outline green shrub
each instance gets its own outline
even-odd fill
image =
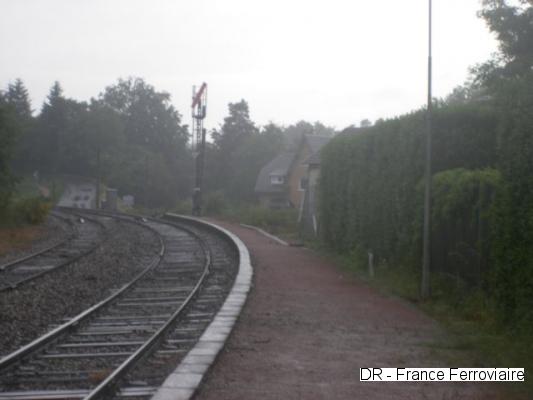
[[[192,201],[190,200],[181,200],[176,203],[174,207],[173,207],[168,211],[170,212],[182,215],[190,215],[192,212]]]
[[[455,281],[460,280],[465,290],[469,290],[473,286],[480,286],[486,283],[489,273],[490,267],[493,263],[491,249],[491,243],[495,238],[490,234],[494,224],[494,217],[495,197],[501,189],[502,178],[498,170],[488,168],[480,170],[469,170],[462,168],[457,168],[438,173],[433,176],[432,207],[432,236],[431,241],[432,271],[452,275],[451,279]],[[418,207],[418,218],[414,233],[415,241],[420,241],[420,235],[422,231],[422,201]],[[423,198],[424,185],[420,183],[418,188],[419,198]]]
[[[214,216],[219,216],[224,214],[228,208],[228,204],[224,195],[223,191],[216,191],[207,194],[204,199],[204,205],[203,209],[205,215]]]
[[[23,224],[29,224],[36,225],[44,222],[52,206],[52,204],[39,197],[33,197],[29,198],[23,198],[15,200],[9,206],[5,221],[8,224],[16,225]]]

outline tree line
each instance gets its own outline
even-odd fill
[[[435,100],[433,162],[432,258],[435,279],[451,277],[454,287],[463,286],[465,296],[477,288],[494,304],[501,321],[533,330],[533,138],[533,4],[524,0],[515,5],[503,0],[485,0],[480,15],[499,40],[500,53],[492,59],[473,68],[470,81],[443,100]],[[374,252],[384,266],[405,265],[410,267],[409,275],[418,276],[420,269],[425,130],[426,110],[420,110],[391,120],[381,121],[373,127],[346,130],[322,151],[321,206],[322,235],[325,242],[339,251],[352,253],[363,262],[367,252]]]
[[[0,91],[0,138],[1,142],[0,177],[0,207],[4,208],[16,183],[15,176],[37,174],[50,177],[67,176],[91,178],[95,180],[99,175],[106,185],[118,189],[120,195],[129,194],[135,196],[137,204],[152,208],[158,207],[173,208],[177,202],[187,200],[191,197],[194,174],[193,154],[189,142],[189,131],[181,113],[173,107],[169,93],[157,90],[141,78],[127,78],[107,87],[96,97],[85,103],[66,97],[59,81],[53,84],[39,112],[35,113],[32,109],[29,93],[22,80],[18,79],[7,86],[6,90]],[[261,167],[283,150],[296,145],[303,134],[334,134],[334,130],[318,122],[312,123],[302,121],[287,127],[270,124],[258,126],[251,120],[248,103],[244,100],[229,104],[228,113],[222,124],[210,132],[212,139],[206,146],[205,192],[224,198],[224,202],[239,203],[253,202],[255,198],[253,191],[256,177]]]

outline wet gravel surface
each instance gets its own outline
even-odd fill
[[[108,238],[96,251],[73,264],[53,272],[16,290],[0,293],[0,355],[4,355],[35,339],[57,325],[74,316],[110,295],[113,291],[128,282],[147,265],[141,260],[148,255],[155,256],[159,250],[159,241],[153,232],[135,224],[108,219],[104,224],[108,231]]]
[[[49,215],[46,221],[40,228],[43,232],[38,239],[34,241],[27,247],[23,249],[13,251],[1,257],[0,258],[0,265],[4,264],[9,262],[32,254],[43,250],[46,248],[65,240],[74,233],[73,228],[69,223],[62,218],[59,218],[52,215]]]

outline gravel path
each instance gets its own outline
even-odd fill
[[[262,399],[416,399],[427,400],[480,399],[489,400],[508,398],[497,393],[503,388],[492,384],[410,383],[359,383],[359,367],[451,367],[434,354],[436,344],[442,344],[445,337],[442,330],[435,322],[413,307],[398,299],[386,297],[353,278],[346,277],[333,265],[307,249],[282,246],[252,230],[233,225],[216,222],[237,234],[251,250],[255,274],[254,289],[225,349],[208,375],[195,400]]]
[[[112,290],[117,288],[128,282],[146,266],[148,258],[156,255],[159,250],[159,242],[152,232],[133,224],[119,221],[112,223],[110,238],[96,251],[75,263],[15,290],[6,292],[0,292],[0,355],[4,355],[29,342],[50,329],[52,325],[61,323],[64,318],[72,317],[111,294]]]

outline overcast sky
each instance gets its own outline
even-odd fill
[[[427,0],[151,0],[0,0],[0,87],[18,77],[22,78],[30,91],[35,109],[40,109],[42,102],[54,80],[60,80],[67,96],[80,100],[88,100],[121,77],[140,76],[158,89],[171,92],[173,103],[183,116],[185,124],[190,122],[190,101],[192,85],[207,81],[209,88],[207,128],[218,126],[227,112],[227,104],[244,98],[249,102],[252,119],[261,125],[271,121],[288,124],[304,119],[342,128],[366,118],[373,120],[398,115],[423,106],[426,96],[427,20]],[[467,78],[469,67],[485,60],[496,50],[496,42],[476,13],[480,7],[480,0],[434,0],[434,96],[444,96]]]

